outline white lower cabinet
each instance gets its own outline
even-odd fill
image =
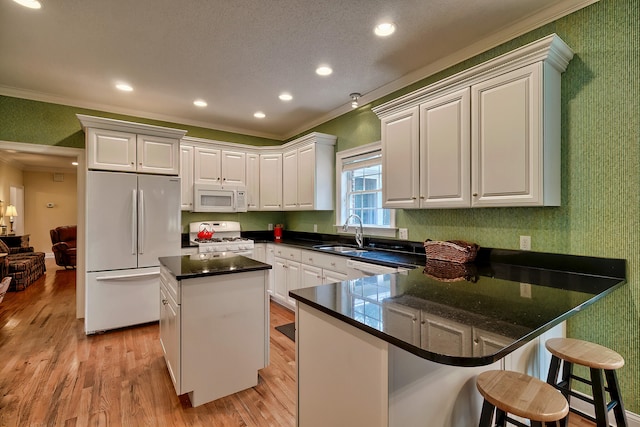
[[[266,270],[242,272],[217,276],[198,277],[177,281],[165,267],[161,267],[160,315],[160,340],[168,370],[178,396],[187,393],[194,407],[257,385],[258,381],[258,370],[267,366],[269,359],[269,320],[268,299],[266,295]]]

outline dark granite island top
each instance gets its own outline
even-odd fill
[[[166,267],[177,280],[182,280],[210,276],[245,272],[271,269],[272,266],[240,255],[222,256],[216,253],[204,253],[191,255],[163,257],[159,258],[160,263]]]
[[[497,361],[611,292],[625,283],[625,260],[490,249],[483,249],[474,264],[465,267],[441,265],[436,261],[428,261],[425,268],[417,268],[405,274],[393,274],[369,277],[292,291],[290,295],[298,301],[424,359],[443,364],[469,367],[487,365]],[[434,319],[470,329],[474,338],[467,351],[446,344],[446,340],[425,340],[423,333],[406,333],[412,328],[411,323],[423,324]],[[478,337],[488,333],[496,344],[477,351]],[[400,311],[406,316],[392,316]]]

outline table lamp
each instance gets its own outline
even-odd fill
[[[8,205],[6,210],[5,215],[10,217],[10,233],[13,234],[14,232],[13,227],[14,217],[18,215],[15,206],[10,204],[11,205]]]

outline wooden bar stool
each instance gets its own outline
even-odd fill
[[[532,427],[555,426],[556,422],[566,417],[569,411],[569,406],[565,398],[552,386],[536,378],[516,372],[499,370],[492,370],[481,373],[477,378],[477,388],[484,399],[479,427],[506,426],[507,422],[522,427],[528,426],[508,416],[510,414],[523,418],[529,419]],[[495,425],[493,421],[494,411],[496,415]]]
[[[618,427],[627,427],[628,425],[615,370],[624,366],[624,359],[620,354],[604,346],[576,339],[566,338],[554,338],[546,341],[545,345],[552,356],[547,382],[555,386],[565,397],[569,403],[572,396],[594,405],[596,418],[570,407],[570,411],[575,413],[596,423],[598,427],[609,426],[608,412],[613,409],[616,422]],[[591,386],[593,399],[574,392],[571,388],[572,379]],[[573,375],[573,364],[578,364],[589,368],[591,380]],[[611,400],[607,404],[605,392],[608,392]],[[561,378],[559,378],[561,365],[563,365]],[[566,418],[561,425],[566,426]],[[603,382],[606,378],[606,386]]]

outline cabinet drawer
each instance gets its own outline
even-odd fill
[[[301,261],[301,250],[299,249],[288,247],[282,247],[276,245],[274,249],[274,253],[276,257],[299,262]]]
[[[338,272],[345,273],[347,272],[347,257],[325,254],[314,251],[307,251],[303,250],[301,254],[301,262],[305,264],[312,265]]]
[[[171,274],[165,266],[161,266],[160,271],[161,281],[161,285],[165,286],[169,295],[177,304],[182,304],[179,297],[178,286],[178,282]]]

